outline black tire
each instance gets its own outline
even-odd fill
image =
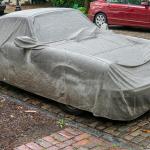
[[[59,104],[60,107],[63,111],[72,115],[76,115],[77,116],[83,114],[84,111],[81,110],[77,108],[73,107],[69,105]]]
[[[107,18],[105,14],[103,13],[99,13],[97,14],[96,15],[94,21],[95,24],[100,28],[101,28],[102,24],[107,23]]]
[[[0,15],[4,15],[4,11],[0,11]]]

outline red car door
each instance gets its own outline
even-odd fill
[[[112,24],[117,25],[115,24],[119,25],[123,25],[127,23],[128,14],[129,8],[127,1],[128,0],[108,0],[107,3],[106,9],[107,13],[108,20],[108,24]]]
[[[149,27],[150,29],[150,8],[149,6],[145,6],[141,5],[141,0],[137,1],[138,0],[134,1],[136,0],[129,0],[129,9],[128,20],[128,24],[132,26],[132,25],[134,26]]]

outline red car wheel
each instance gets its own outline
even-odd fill
[[[103,13],[98,13],[95,17],[94,21],[97,26],[100,27],[103,25],[101,24],[107,23],[107,18],[105,14]]]

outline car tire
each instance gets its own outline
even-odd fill
[[[73,107],[69,105],[59,104],[60,107],[63,111],[72,115],[76,115],[77,116],[83,114],[84,111],[81,110],[77,108]]]
[[[101,27],[105,22],[107,25],[107,18],[105,14],[103,13],[100,13],[96,14],[94,21],[95,25],[96,24],[100,29]]]
[[[0,11],[0,15],[4,15],[4,11]]]

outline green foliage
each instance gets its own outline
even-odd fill
[[[88,9],[88,5],[91,0],[51,0],[52,3],[54,7],[68,7],[80,10],[82,13],[86,14]]]
[[[72,7],[73,5],[73,0],[51,0],[53,5],[53,6],[58,7]]]
[[[141,5],[141,1],[143,0],[129,0],[128,2],[131,4],[137,5]]]
[[[53,5],[53,6],[58,7],[74,7],[74,5],[77,5],[79,7],[83,7],[85,2],[85,0],[51,0],[51,1]],[[89,1],[90,0],[88,0],[88,1]]]
[[[64,119],[62,119],[64,118],[60,119],[57,121],[57,125],[61,128],[64,128],[66,124]]]
[[[87,8],[83,7],[79,7],[78,10],[79,10],[84,14],[86,14],[87,10]]]

